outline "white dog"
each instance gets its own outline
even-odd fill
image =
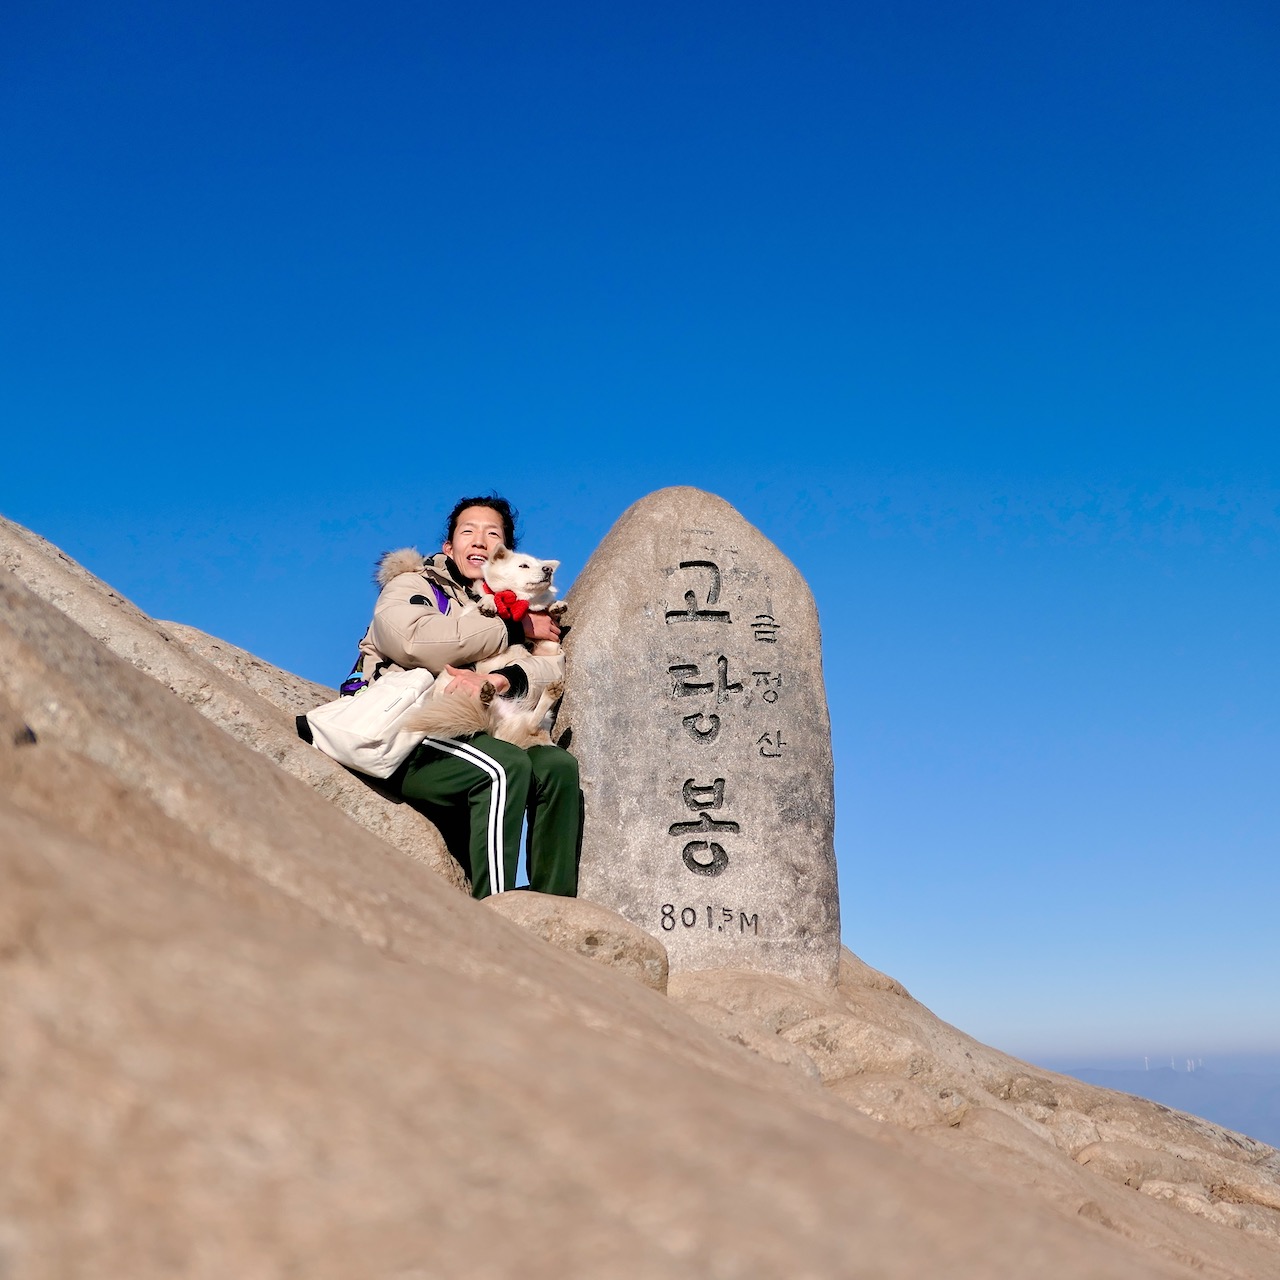
[[[553,583],[553,574],[560,564],[559,560],[541,560],[523,553],[514,552],[500,544],[492,552],[485,567],[484,578],[486,593],[475,608],[489,616],[497,616],[505,596],[509,614],[511,603],[516,602],[515,621],[528,611],[548,613],[557,622],[567,609],[565,603],[556,599],[558,592]],[[558,655],[563,651],[557,641],[541,640],[530,645],[532,653],[539,656]],[[518,602],[524,602],[525,609],[519,609]]]

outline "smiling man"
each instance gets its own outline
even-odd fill
[[[520,648],[509,664],[482,677],[471,665],[529,641],[559,639],[559,628],[547,614],[526,613],[519,622],[465,607],[478,600],[486,564],[497,545],[516,548],[515,513],[506,499],[492,495],[459,500],[448,517],[441,552],[425,559],[411,548],[388,553],[378,564],[377,579],[381,589],[371,625],[361,643],[359,665],[343,691],[374,681],[388,670],[422,667],[437,675],[450,674],[461,691],[475,695],[487,679],[502,696],[534,702],[544,686],[564,676],[563,656],[535,656]],[[427,739],[388,782],[439,828],[450,850],[467,871],[477,899],[515,888],[521,827],[528,815],[527,855],[530,889],[574,897],[581,840],[582,801],[576,760],[557,746],[537,746],[524,750],[483,733],[464,739]]]

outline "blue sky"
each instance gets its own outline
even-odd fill
[[[1280,829],[1277,568],[1280,551],[1280,80],[1280,19],[1259,0],[1226,3],[510,5],[30,4],[7,8],[0,45],[0,391],[6,443],[0,510],[48,537],[153,614],[188,622],[329,684],[343,675],[371,604],[369,565],[386,546],[433,543],[455,495],[498,487],[524,510],[525,546],[563,561],[566,584],[628,504],[665,484],[694,484],[725,496],[790,555],[813,584],[822,619],[837,768],[837,834],[846,942],[964,1030],[1026,1056],[1280,1052]]]

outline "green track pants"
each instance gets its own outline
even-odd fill
[[[579,786],[577,761],[567,752],[555,746],[537,746],[525,750],[482,733],[466,739],[428,739],[409,760],[400,791],[438,827],[448,847],[467,872],[476,899],[515,888],[522,822],[528,816],[527,862],[531,889],[551,895],[576,896],[584,801]]]

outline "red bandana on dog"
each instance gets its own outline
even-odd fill
[[[528,601],[519,599],[513,590],[503,590],[495,593],[487,583],[482,583],[483,590],[494,597],[494,601],[499,617],[512,622],[521,622],[530,610]]]

